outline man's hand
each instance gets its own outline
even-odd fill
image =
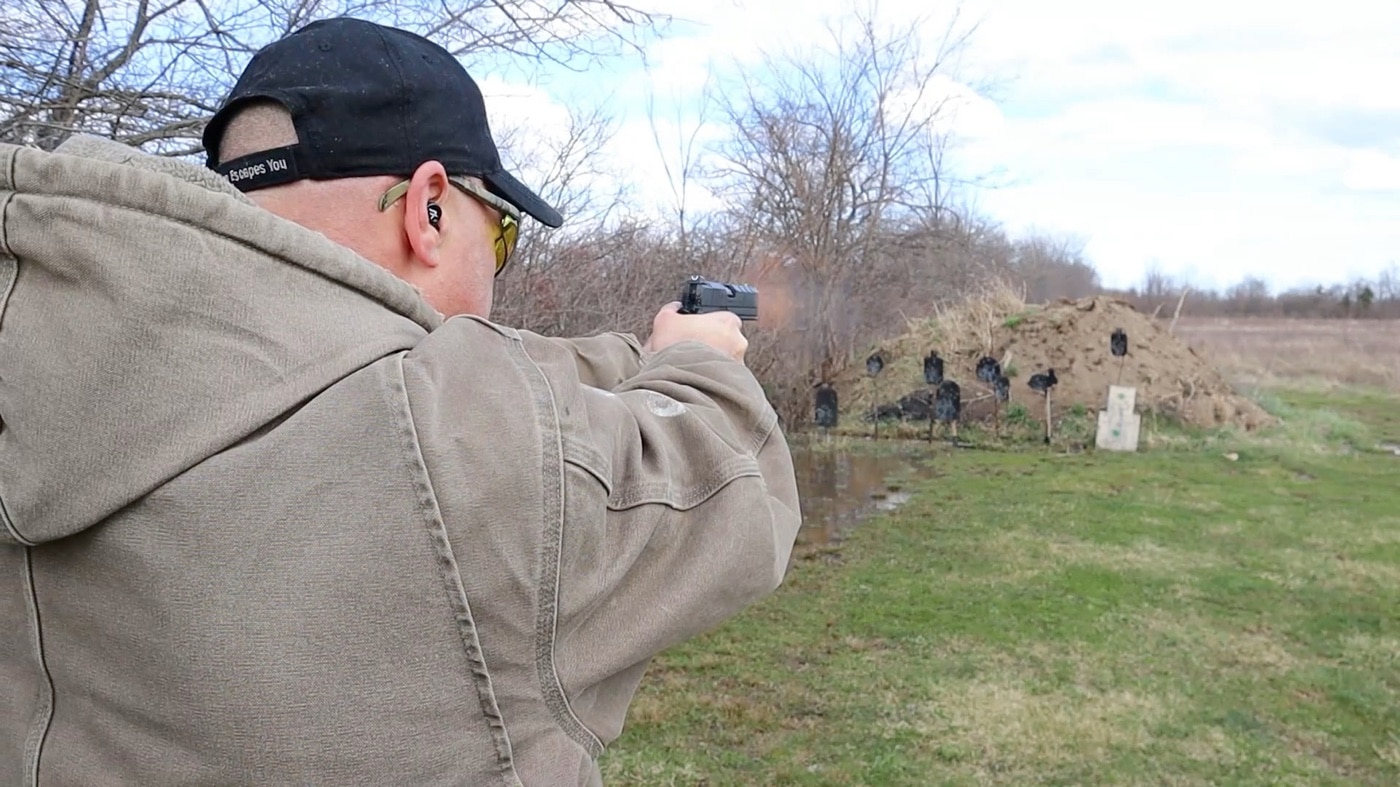
[[[742,322],[738,316],[729,312],[714,312],[702,314],[679,314],[680,302],[672,302],[663,307],[654,317],[652,332],[643,348],[650,352],[655,352],[682,341],[695,340],[714,348],[743,363],[748,343],[741,330]]]

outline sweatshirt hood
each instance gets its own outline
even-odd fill
[[[259,208],[215,173],[184,162],[151,156],[114,142],[78,136],[53,153],[0,144],[0,540],[34,545],[68,536],[92,526],[193,466],[252,435],[338,380],[384,356],[413,347],[443,319],[412,287],[342,246]]]

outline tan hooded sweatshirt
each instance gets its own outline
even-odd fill
[[[563,785],[599,783],[597,759],[620,732],[634,691],[653,655],[727,619],[780,585],[800,521],[792,460],[773,410],[746,367],[692,341],[649,355],[628,335],[553,340],[467,316],[443,320],[409,286],[342,247],[258,208],[211,172],[90,138],[76,138],[56,153],[0,146],[0,785],[245,784]]]

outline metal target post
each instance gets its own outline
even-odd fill
[[[999,434],[999,400],[997,394],[997,383],[1002,374],[1001,363],[991,356],[983,356],[978,361],[975,368],[975,377],[990,391],[994,404],[994,423]]]
[[[935,403],[938,387],[943,383],[944,367],[944,362],[934,349],[923,359],[923,377],[925,384],[929,387],[928,396],[928,417],[929,421],[928,442],[932,443],[935,419]]]
[[[818,426],[822,429],[825,440],[829,441],[829,430],[839,424],[839,404],[838,395],[834,387],[827,381],[819,384],[815,397],[814,418]]]
[[[1045,397],[1046,414],[1044,442],[1048,445],[1051,441],[1052,428],[1051,389],[1057,384],[1058,379],[1053,368],[1049,368],[1046,373],[1039,373],[1031,376],[1028,381],[1028,386]]]
[[[994,423],[995,435],[999,438],[1001,437],[1000,424],[1000,404],[1004,402],[1009,402],[1009,389],[1010,391],[1009,379],[1004,375],[999,375],[994,385],[994,391],[996,403],[994,406]]]
[[[961,412],[961,395],[960,386],[954,381],[946,379],[939,385],[934,403],[935,414],[938,419],[951,424],[952,443],[957,444],[958,438],[958,424]]]
[[[884,366],[884,360],[880,352],[875,352],[866,359],[866,370],[870,380],[873,415],[873,439],[878,440],[878,430],[880,418],[880,410],[877,379]]]

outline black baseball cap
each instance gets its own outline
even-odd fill
[[[447,50],[419,35],[359,19],[337,18],[314,22],[258,51],[202,134],[209,166],[245,192],[295,180],[388,175],[409,176],[423,161],[439,160],[450,176],[478,176],[492,192],[550,228],[564,223],[558,211],[504,169],[488,123],[482,92],[463,67]],[[241,106],[256,100],[273,100],[289,112],[299,140],[296,144],[219,163],[219,145],[229,121]]]

